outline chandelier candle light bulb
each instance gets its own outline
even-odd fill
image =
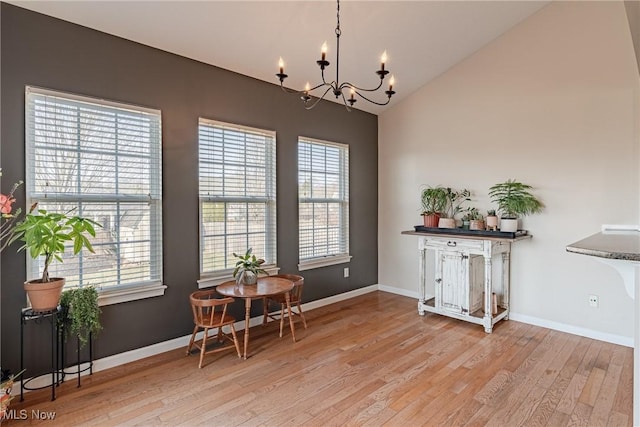
[[[325,41],[321,47],[321,60],[324,61],[326,60],[326,54],[328,50],[328,47],[326,41]]]
[[[281,56],[279,59],[278,65],[279,67],[279,74],[283,75],[284,71],[284,62]]]

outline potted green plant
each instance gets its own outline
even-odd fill
[[[466,201],[470,201],[470,191],[466,189],[460,190],[454,190],[448,186],[445,190],[446,201],[442,216],[439,221],[438,227],[443,228],[456,228],[456,224],[455,215],[462,211],[462,204]]]
[[[64,278],[49,278],[49,267],[53,261],[63,262],[62,255],[65,251],[65,244],[72,241],[74,255],[76,255],[84,248],[94,253],[94,251],[88,236],[95,237],[95,227],[100,225],[89,219],[62,213],[49,212],[45,210],[33,208],[15,228],[15,233],[10,241],[20,240],[25,243],[17,250],[28,250],[29,255],[34,259],[44,256],[44,266],[41,278],[27,281],[24,286],[33,310],[38,312],[51,310],[57,307],[65,280]]]
[[[422,214],[425,227],[438,227],[438,223],[442,212],[445,208],[447,200],[446,197],[446,189],[440,186],[435,187],[428,187],[423,189],[421,194]]]
[[[236,263],[235,268],[233,272],[233,276],[238,284],[251,285],[257,284],[257,278],[260,273],[268,274],[261,266],[266,260],[259,258],[252,254],[252,248],[249,248],[244,255],[238,255],[235,253],[232,254],[239,259]]]
[[[484,221],[482,216],[477,208],[473,207],[469,207],[463,210],[465,213],[462,218],[463,224],[463,228],[473,230],[484,230]]]
[[[79,288],[68,289],[63,292],[60,299],[60,305],[61,309],[58,315],[58,319],[65,332],[69,335],[78,337],[82,345],[86,344],[89,334],[95,334],[101,330],[100,315],[101,311],[98,304],[98,291],[92,286],[77,287]]]
[[[501,216],[500,231],[516,232],[518,228],[517,220],[520,217],[539,212],[543,209],[543,205],[530,191],[532,186],[510,179],[505,182],[496,184],[489,189],[489,196],[492,202],[496,203]]]
[[[498,218],[496,215],[496,211],[492,209],[491,209],[487,211],[486,222],[486,229],[489,231],[497,231],[498,229]]]

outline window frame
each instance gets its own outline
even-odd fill
[[[115,285],[102,288],[96,287],[99,295],[98,302],[101,306],[165,295],[166,286],[163,282],[164,278],[163,263],[163,228],[162,205],[162,116],[161,110],[55,90],[26,85],[25,90],[25,180],[26,206],[30,206],[35,202],[44,202],[48,198],[55,203],[104,204],[123,202],[142,202],[150,205],[149,218],[150,223],[149,238],[149,269],[158,277],[142,281]],[[112,109],[129,111],[157,116],[157,139],[149,145],[150,175],[148,183],[151,190],[148,194],[135,196],[114,193],[101,195],[77,194],[68,196],[58,193],[52,195],[35,192],[36,175],[35,167],[37,150],[33,122],[35,110],[31,108],[31,96],[56,97],[64,101],[84,103],[95,106],[99,109]],[[26,254],[27,262],[27,275],[34,271],[35,260]],[[65,290],[73,287],[65,285]],[[78,148],[78,153],[84,151]]]
[[[265,252],[264,256],[267,261],[262,268],[270,274],[276,274],[279,270],[277,263],[277,200],[276,179],[277,175],[276,152],[276,131],[264,129],[200,117],[198,121],[198,163],[199,167],[198,176],[199,182],[202,182],[201,161],[201,142],[200,134],[202,126],[221,129],[229,129],[234,131],[267,136],[271,138],[271,146],[265,148],[268,158],[265,162],[265,166],[270,171],[265,176],[265,197],[255,197],[249,196],[245,197],[235,196],[231,197],[211,195],[203,196],[199,185],[198,196],[199,256],[199,270],[200,278],[197,282],[199,288],[206,288],[217,285],[232,278],[234,267],[217,270],[204,271],[204,249],[203,204],[207,202],[217,202],[228,203],[233,202],[248,203],[265,202]],[[224,237],[229,234],[225,232]]]
[[[298,137],[297,151],[298,159],[297,163],[298,181],[298,270],[302,271],[350,262],[352,258],[350,251],[350,223],[349,219],[350,211],[350,184],[349,145],[347,144],[329,141],[303,136]],[[300,210],[302,205],[307,203],[337,203],[340,207],[340,231],[341,235],[338,242],[344,245],[342,252],[334,253],[320,256],[301,258],[301,245]],[[326,147],[334,147],[340,150],[339,168],[340,178],[340,191],[341,195],[340,199],[330,198],[301,197],[300,190],[300,147],[301,143]],[[313,169],[312,164],[309,168]],[[326,175],[326,167],[324,172]]]

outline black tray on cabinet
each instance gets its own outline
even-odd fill
[[[515,232],[492,231],[482,230],[472,230],[460,228],[447,228],[427,227],[420,225],[416,225],[414,228],[416,232],[423,232],[435,234],[461,235],[472,236],[498,237],[503,238],[515,238],[528,235],[528,230],[519,230]]]

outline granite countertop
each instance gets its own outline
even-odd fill
[[[609,259],[614,259],[630,261],[640,261],[640,232],[631,230],[626,231],[606,231],[597,233],[579,241],[569,245],[565,248],[569,252],[592,256]]]

